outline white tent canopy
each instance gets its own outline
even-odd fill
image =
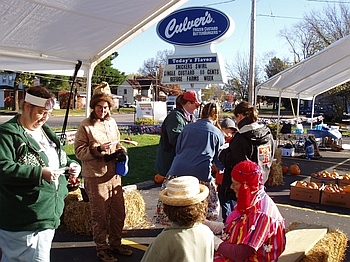
[[[257,86],[255,94],[264,96],[279,97],[279,106],[281,103],[281,97],[288,98],[298,98],[297,117],[299,116],[299,109],[300,99],[313,101],[311,117],[313,117],[314,111],[314,105],[316,96],[344,83],[350,81],[350,34],[310,57],[291,67],[277,74],[269,79],[265,82]],[[280,105],[278,111],[278,118],[280,118]]]
[[[0,69],[5,70],[65,75],[72,75],[78,60],[82,61],[82,67],[77,76],[87,76],[87,100],[90,100],[92,72],[95,66],[133,38],[144,31],[152,25],[172,12],[188,0],[181,0],[93,0],[0,0],[0,31],[3,35],[0,39]]]
[[[346,82],[350,80],[350,35],[335,42],[326,48],[310,57],[272,77],[265,82],[257,86],[257,95],[277,97],[294,98],[306,100],[313,100],[318,95]]]

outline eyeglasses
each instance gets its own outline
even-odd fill
[[[39,118],[47,118],[51,116],[52,112],[50,111],[41,111],[36,114],[39,116],[41,117]]]

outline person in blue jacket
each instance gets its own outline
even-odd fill
[[[68,157],[56,134],[46,123],[53,109],[54,103],[53,95],[45,88],[41,86],[34,86],[27,89],[22,109],[23,113],[19,114],[0,126],[0,245],[2,253],[1,261],[50,261],[50,250],[55,231],[60,224],[60,220],[64,207],[64,199],[68,194],[66,173],[74,178],[78,177],[81,169],[79,164]]]
[[[218,155],[220,148],[225,142],[224,136],[220,128],[219,117],[220,108],[217,103],[208,103],[203,107],[200,119],[194,123],[191,123],[185,126],[178,138],[176,146],[176,153],[174,159],[162,186],[165,187],[168,181],[176,177],[191,175],[197,178],[200,182],[208,187],[210,192],[208,202],[208,207],[207,220],[217,220],[219,215],[220,209],[218,197],[216,189],[215,180],[212,175],[212,167],[213,162],[218,169],[223,167],[218,159]],[[161,204],[159,200],[157,208],[156,223],[164,224],[168,224],[165,216],[162,216]]]

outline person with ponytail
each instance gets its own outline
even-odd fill
[[[240,162],[248,159],[258,164],[263,174],[263,183],[265,184],[268,179],[272,162],[274,157],[275,145],[271,131],[265,124],[258,123],[258,110],[252,105],[245,101],[243,101],[237,105],[234,110],[234,119],[236,122],[237,131],[229,145],[229,147],[221,151],[219,155],[219,159],[225,168],[222,183],[219,194],[223,195],[227,199],[236,200],[236,197],[232,189],[230,189],[231,183],[231,177],[230,175],[233,167]]]
[[[285,222],[276,205],[264,190],[263,176],[260,168],[254,161],[246,160],[239,163],[232,169],[231,176],[231,187],[237,196],[237,203],[233,211],[227,218],[225,224],[219,222],[207,221],[204,222],[215,234],[222,233],[221,237],[214,236],[214,243],[215,249],[214,262],[249,261],[277,261],[279,257],[285,249],[286,242],[285,229]],[[222,232],[218,231],[222,228]]]
[[[219,201],[216,189],[215,180],[212,175],[212,165],[215,164],[218,168],[223,169],[217,156],[221,146],[224,144],[224,136],[220,128],[219,118],[220,108],[217,103],[212,102],[206,104],[201,111],[201,118],[195,122],[186,125],[177,140],[175,157],[162,185],[161,189],[165,188],[168,182],[174,178],[184,176],[194,176],[203,184],[207,186],[209,190],[208,207],[208,211],[206,217],[208,220],[217,221],[220,214],[220,208]],[[156,224],[169,225],[169,221],[163,211],[160,199],[157,205],[157,210],[154,218]]]

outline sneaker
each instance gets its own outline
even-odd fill
[[[97,257],[100,261],[107,262],[117,262],[117,260],[114,256],[111,250],[107,249],[103,250],[98,250],[97,253]]]
[[[118,246],[120,247],[112,248],[113,253],[116,254],[122,255],[125,256],[131,256],[133,254],[132,250],[126,248],[122,246]]]

